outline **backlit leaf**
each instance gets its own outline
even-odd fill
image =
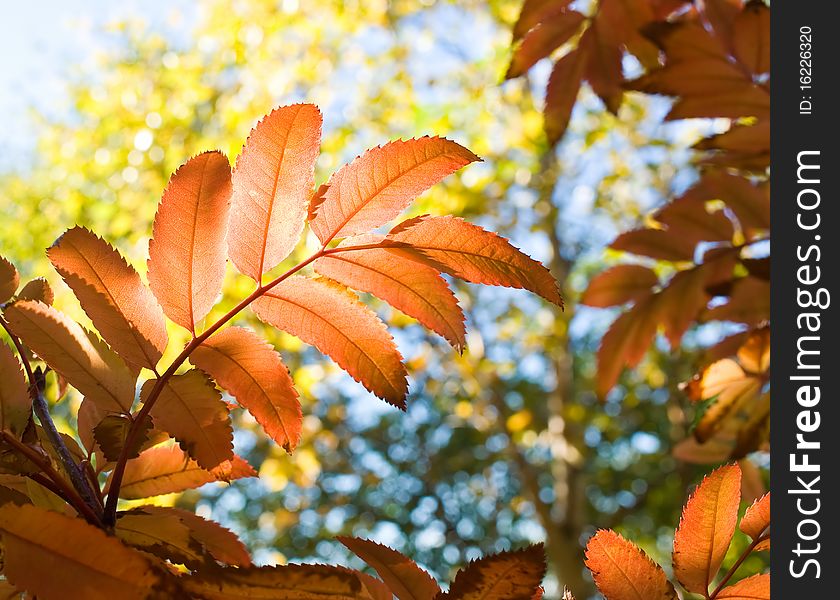
[[[308,202],[314,183],[314,166],[319,154],[322,120],[321,114],[316,106],[309,104],[296,104],[277,108],[257,124],[251,132],[236,163],[233,173],[233,188],[228,245],[231,260],[241,272],[258,281],[264,273],[278,264],[289,255],[299,241],[306,219]]]
[[[400,600],[433,600],[440,591],[439,587],[432,577],[412,560],[394,550],[370,540],[341,536],[338,540],[377,572],[393,593]]]
[[[399,255],[417,259],[417,251],[434,266],[453,276],[475,283],[530,290],[562,308],[563,302],[556,280],[545,267],[527,256],[505,239],[478,226],[452,216],[438,217],[423,216],[405,221],[393,229],[388,237],[395,241],[409,244],[412,248],[394,248],[389,251]]]
[[[233,458],[233,432],[228,410],[219,393],[205,374],[197,370],[191,370],[186,373],[170,377],[165,383],[150,413],[156,426],[174,437],[180,444],[181,448],[197,461],[202,468],[211,469]],[[155,378],[143,384],[140,396],[141,401],[145,403],[158,382]]]
[[[758,538],[767,531],[770,525],[770,493],[767,493],[753,503],[746,511],[740,523],[740,529],[754,540]]]
[[[231,188],[230,166],[226,157],[217,151],[203,153],[190,159],[173,174],[164,192],[155,217],[153,235],[149,243],[148,277],[150,286],[166,314],[175,322],[194,333],[197,322],[204,318],[220,293],[225,270],[227,244],[226,239]]]
[[[0,302],[4,302],[12,297],[15,293],[18,287],[20,281],[18,272],[14,265],[2,256],[0,256]]]
[[[537,544],[521,550],[505,552],[487,556],[469,563],[467,567],[459,571],[451,585],[449,592],[439,598],[449,598],[453,600],[506,600],[514,598],[530,599],[538,593],[546,568],[544,552],[542,544]]]
[[[46,600],[110,600],[117,598],[128,600],[149,598],[160,583],[160,577],[142,555],[130,549],[103,531],[86,523],[82,520],[32,506],[6,505],[0,509],[0,525],[4,546],[4,574],[16,586]]]
[[[194,350],[190,357],[192,363],[213,377],[217,383],[235,397],[239,403],[250,412],[272,439],[289,451],[293,451],[300,439],[302,420],[302,414],[299,400],[287,368],[274,348],[253,332],[239,327],[230,327],[210,337]]]
[[[166,346],[168,340],[163,312],[153,294],[142,282],[139,275],[112,246],[83,227],[74,227],[61,236],[47,252],[49,259],[76,295],[82,307],[104,339],[126,362],[139,367],[154,368]]]
[[[251,565],[251,560],[246,547],[233,532],[217,523],[203,518],[189,511],[171,507],[143,506],[139,510],[151,515],[174,515],[189,529],[190,535],[207,553],[217,560],[228,565],[247,567]]]
[[[770,590],[771,578],[769,573],[754,575],[746,578],[733,585],[727,587],[721,590],[716,597],[717,599],[728,600],[771,600]]]
[[[546,96],[544,112],[544,126],[547,138],[552,145],[557,143],[563,136],[569,124],[574,106],[581,86],[589,52],[588,44],[582,44],[557,60],[550,75],[546,90]]]
[[[28,423],[31,412],[31,401],[27,382],[23,372],[21,364],[10,347],[5,342],[0,341],[0,391],[0,429],[10,432],[18,437],[22,434]]]
[[[591,280],[581,299],[581,303],[596,307],[608,307],[622,304],[636,300],[648,294],[652,288],[658,284],[658,276],[650,269],[641,265],[627,264],[612,267],[601,273]]]
[[[372,293],[444,337],[458,350],[462,350],[465,344],[464,316],[453,293],[438,272],[431,267],[398,257],[385,248],[370,248],[366,250],[338,252],[318,259],[314,264],[316,272],[356,290]],[[380,242],[381,236],[363,235],[344,240],[339,248],[368,245]]]
[[[770,10],[763,2],[754,0],[747,3],[735,19],[733,27],[733,43],[735,57],[754,74],[768,73],[770,69]]]
[[[370,598],[360,580],[355,574],[341,568],[322,565],[286,565],[230,569],[221,569],[205,574],[195,574],[183,578],[183,586],[186,591],[205,600],[229,600],[258,598],[264,600],[366,600]]]
[[[692,240],[666,230],[648,229],[636,229],[621,234],[609,246],[614,249],[661,260],[674,261],[693,261],[695,244]]]
[[[570,4],[572,0],[525,0],[516,23],[513,30],[514,41],[521,38],[539,23],[545,21],[549,21]]]
[[[674,588],[659,565],[655,563],[637,546],[611,530],[599,530],[589,541],[586,548],[586,563],[600,592],[605,596],[606,600],[676,600],[677,596]]]
[[[399,215],[417,196],[467,164],[481,159],[467,149],[452,141],[443,138],[426,136],[418,139],[396,140],[369,150],[333,174],[323,195],[314,202],[310,210],[313,215],[310,225],[320,241],[325,244],[333,239],[369,232]]]
[[[530,30],[526,35],[519,46],[515,49],[511,63],[506,75],[508,79],[517,77],[525,73],[539,60],[548,56],[572,37],[579,29],[584,20],[584,16],[576,11],[570,10],[556,13]]]
[[[736,527],[740,497],[741,474],[738,465],[726,465],[715,470],[704,479],[685,504],[679,526],[675,534],[673,557],[674,573],[682,585],[689,591],[700,594],[706,594],[709,586],[717,573],[729,547]]]
[[[21,288],[16,297],[19,300],[32,300],[39,301],[50,306],[54,299],[54,294],[46,279],[39,277],[30,281]]]
[[[342,286],[329,280],[292,277],[282,282],[252,304],[253,311],[265,322],[298,337],[305,342],[313,345],[331,358],[357,381],[379,397],[396,406],[404,408],[407,390],[406,371],[392,337],[378,317],[359,301],[357,297]]]
[[[127,461],[125,472],[120,490],[120,497],[126,499],[138,499],[178,492],[198,487],[207,483],[220,480],[229,481],[240,478],[256,476],[256,472],[241,458],[235,455],[232,461],[224,463],[212,471],[204,470],[182,450],[177,446],[160,446],[142,452],[138,458]]]
[[[106,413],[112,412],[121,413],[129,412],[134,399],[135,375],[131,373],[122,360],[94,335],[87,332],[77,323],[55,309],[37,301],[19,301],[6,309],[5,315],[14,333],[19,337],[52,368],[63,376],[77,389]]]

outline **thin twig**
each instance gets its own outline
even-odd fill
[[[47,476],[61,491],[63,496],[78,513],[85,517],[90,523],[102,527],[102,521],[98,515],[92,510],[71,485],[55,471],[47,458],[19,440],[12,434],[6,431],[0,431],[0,437],[20,454],[40,468]]]
[[[726,573],[720,582],[708,598],[714,600],[721,591],[726,585],[738,569],[759,544],[769,538],[769,534],[764,534],[758,536],[745,550],[733,565]],[[763,531],[767,531],[766,527]]]

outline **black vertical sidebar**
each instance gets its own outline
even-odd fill
[[[840,508],[840,487],[835,480],[840,462],[840,431],[836,427],[840,405],[834,390],[840,382],[840,348],[834,338],[839,333],[836,303],[840,303],[837,266],[840,259],[840,217],[836,208],[840,175],[836,136],[840,135],[837,116],[840,107],[840,89],[835,80],[840,69],[840,31],[832,17],[834,2],[781,0],[772,3],[771,20],[772,70],[771,216],[772,226],[772,351],[771,470],[772,514],[771,589],[778,600],[840,598],[833,575]]]

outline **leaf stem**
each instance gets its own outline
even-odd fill
[[[61,492],[62,496],[68,500],[72,507],[90,523],[102,527],[102,519],[87,504],[72,486],[54,470],[48,459],[40,454],[32,448],[19,440],[12,434],[6,431],[0,431],[0,437],[22,455],[41,469]]]
[[[94,488],[90,483],[81,468],[75,461],[52,420],[44,393],[45,385],[45,374],[39,369],[33,370],[20,340],[10,329],[6,320],[0,315],[0,324],[7,333],[15,346],[22,361],[29,383],[29,392],[32,402],[33,410],[39,420],[49,442],[53,447],[73,486],[89,509],[97,516],[97,521],[101,523],[101,504],[96,500],[97,494]]]
[[[140,430],[140,425],[150,413],[168,380],[187,359],[194,350],[240,312],[281,282],[324,255],[325,250],[321,249],[310,257],[289,269],[267,284],[258,286],[256,290],[246,297],[199,335],[191,340],[163,373],[157,379],[142,408],[135,416],[113,472],[105,508],[104,519],[106,525],[112,526],[115,522],[118,497],[128,458],[128,449],[134,446]]]
[[[762,532],[744,551],[739,558],[725,574],[717,586],[708,598],[714,600],[721,591],[733,576],[737,570],[759,544],[769,538],[769,534],[765,534]],[[767,527],[763,530],[766,531]]]

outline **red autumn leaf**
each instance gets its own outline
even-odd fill
[[[758,539],[766,532],[770,525],[770,493],[767,493],[753,503],[746,511],[740,523],[740,529],[754,540]]]
[[[54,293],[46,279],[39,277],[30,281],[21,288],[16,297],[19,300],[33,300],[41,302],[48,305],[52,304],[54,300]]]
[[[570,10],[551,14],[549,18],[538,24],[527,33],[519,46],[515,49],[511,63],[505,77],[509,79],[515,78],[527,72],[536,62],[546,57],[569,40],[580,28],[585,18],[580,12]]]
[[[226,238],[231,184],[230,166],[226,157],[217,151],[203,153],[189,160],[173,174],[159,204],[154,223],[153,236],[149,243],[148,275],[150,286],[166,313],[173,321],[195,333],[196,323],[206,316],[221,290],[227,254]]]
[[[230,258],[239,271],[259,282],[263,274],[278,264],[289,255],[299,241],[306,219],[308,201],[314,182],[314,168],[319,152],[322,117],[317,107],[310,104],[296,104],[275,109],[254,127],[237,160],[232,179],[233,191],[231,201],[230,231],[228,241]]]
[[[694,257],[695,244],[692,240],[666,230],[656,229],[636,229],[621,234],[610,244],[610,248],[656,259],[676,262],[683,261],[692,261]]]
[[[513,598],[527,598],[538,597],[540,585],[544,576],[546,568],[544,549],[542,544],[537,544],[518,551],[509,551],[487,556],[469,563],[467,567],[459,571],[451,585],[448,593],[439,595],[438,599],[463,600],[507,600]]]
[[[631,264],[613,266],[591,280],[581,299],[582,304],[595,307],[609,307],[635,301],[649,294],[651,289],[658,284],[659,280],[656,274],[646,266]]]
[[[81,227],[74,227],[61,236],[47,252],[49,259],[76,295],[82,307],[104,339],[125,361],[138,367],[154,368],[166,347],[168,339],[163,311],[152,293],[142,282],[139,275],[112,246],[88,230]]]
[[[704,241],[731,241],[734,234],[734,228],[732,223],[721,209],[710,213],[706,207],[705,202],[696,197],[689,191],[686,195],[671,202],[654,214],[654,218],[659,222],[667,226],[669,233],[676,234],[695,244]]]
[[[589,31],[593,38],[590,43],[591,50],[588,54],[584,75],[595,93],[603,102],[609,112],[617,115],[623,96],[622,48],[609,20],[602,18],[600,11],[598,17],[593,21]]]
[[[158,397],[150,413],[154,421],[156,427],[170,434],[179,442],[181,447],[205,469],[212,469],[233,458],[233,431],[228,409],[221,396],[207,376],[199,370],[191,370],[186,373],[173,376],[166,380]],[[145,404],[158,383],[157,378],[146,381],[141,390],[140,399]]]
[[[0,391],[0,429],[9,432],[19,438],[28,424],[31,411],[31,402],[26,379],[23,372],[21,364],[10,347],[5,342],[0,341]]]
[[[727,600],[771,600],[770,590],[771,578],[769,573],[754,575],[746,578],[733,585],[727,587],[723,589],[717,594],[716,599]]]
[[[35,301],[18,301],[6,309],[5,315],[13,332],[25,342],[29,348],[104,412],[128,413],[134,400],[135,376],[116,354],[111,351],[107,345],[56,309]]]
[[[611,530],[599,530],[589,541],[586,548],[586,566],[591,572],[599,591],[605,596],[606,600],[676,600],[676,593],[661,567],[655,563],[637,546]]]
[[[523,253],[504,238],[458,218],[449,216],[441,217],[422,216],[402,222],[389,233],[388,239],[407,244],[412,248],[392,248],[390,252],[417,260],[427,259],[427,263],[453,276],[469,282],[530,290],[562,308],[563,302],[556,280],[546,268]]]
[[[637,301],[635,305],[616,319],[603,337],[598,352],[598,369],[596,390],[600,398],[604,398],[615,384],[624,368],[633,368],[641,361],[654,339],[659,321],[660,307],[657,296],[651,294]]]
[[[251,466],[240,457],[235,455],[231,461],[227,461],[210,471],[203,469],[182,450],[176,446],[158,446],[142,452],[138,458],[127,461],[125,472],[120,490],[120,497],[124,499],[140,499],[160,495],[179,492],[216,481],[228,481],[258,475]]]
[[[322,565],[292,564],[293,565],[240,568],[222,568],[202,573],[194,573],[181,578],[182,586],[191,596],[206,600],[249,600],[257,598],[265,600],[368,600],[369,596],[361,580],[354,572],[338,567]]]
[[[4,302],[12,297],[17,289],[20,281],[18,272],[14,265],[2,256],[0,256],[0,302]]]
[[[453,293],[438,272],[431,267],[398,257],[383,247],[354,251],[337,252],[318,259],[314,264],[315,271],[353,289],[374,294],[448,340],[456,350],[463,350],[465,343],[464,316]],[[373,235],[363,235],[344,240],[337,248],[372,245],[382,242],[382,237]]]
[[[516,23],[515,23],[513,31],[514,42],[521,38],[541,22],[548,21],[566,8],[571,2],[571,0],[525,0]]]
[[[749,276],[736,280],[732,287],[732,291],[728,301],[706,311],[703,317],[704,321],[730,321],[752,325],[758,325],[770,319],[770,282]]]
[[[733,40],[734,54],[738,61],[756,75],[770,72],[770,10],[763,2],[754,0],[747,3],[735,19],[733,26]]]
[[[550,144],[554,145],[562,138],[569,124],[574,106],[582,83],[588,55],[591,50],[582,40],[578,47],[557,60],[550,75],[546,90],[544,113],[544,127],[546,135]]]
[[[410,559],[396,551],[375,542],[359,538],[340,536],[338,540],[377,572],[393,594],[400,600],[433,600],[440,592],[440,588],[431,576]]]
[[[143,600],[161,583],[161,579],[143,555],[127,547],[115,538],[81,520],[30,505],[20,507],[8,504],[0,508],[0,527],[4,548],[4,574],[16,587],[46,600],[110,600],[114,598],[129,600]]]
[[[299,400],[287,368],[274,348],[253,332],[239,327],[231,327],[211,336],[192,352],[190,360],[194,365],[207,373],[222,387],[235,397],[239,403],[250,412],[272,439],[290,452],[294,450],[300,440],[302,421],[302,414]]]
[[[253,311],[265,322],[298,337],[305,342],[313,345],[332,359],[367,389],[393,405],[404,408],[407,391],[406,371],[394,342],[381,320],[344,287],[327,279],[312,279],[304,277],[292,277],[280,283],[252,304]]]
[[[681,584],[690,592],[707,595],[709,585],[717,573],[729,547],[737,522],[740,494],[741,475],[739,467],[734,464],[721,467],[709,474],[697,488],[685,504],[679,526],[675,534],[673,557],[674,572]]]
[[[481,159],[467,149],[452,141],[443,138],[426,136],[418,139],[398,140],[369,150],[332,175],[323,194],[314,198],[310,209],[311,227],[321,242],[326,245],[330,240],[369,232],[396,217],[419,195],[465,165]]]

